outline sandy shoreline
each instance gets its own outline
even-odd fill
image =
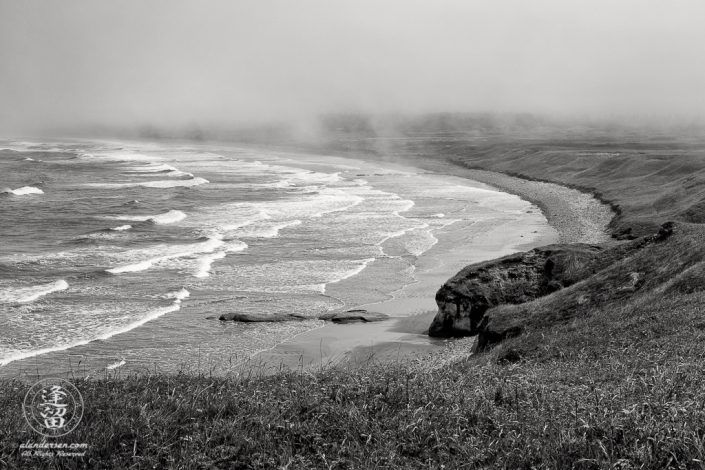
[[[429,171],[441,175],[455,176],[485,184],[500,191],[515,195],[538,206],[550,225],[559,233],[557,243],[580,243],[595,244],[613,241],[607,227],[616,214],[610,207],[589,194],[559,184],[528,180],[493,171],[467,168],[439,158],[431,158],[415,155],[385,154],[382,162],[379,157],[363,153],[345,154],[331,153],[342,158],[356,159],[379,164],[390,163]],[[286,151],[297,152],[302,150],[295,147],[281,147]],[[255,144],[253,147],[263,151],[271,148]]]
[[[326,324],[322,327],[299,335],[250,358],[266,370],[274,371],[287,368],[317,368],[335,366],[354,366],[371,361],[385,363],[408,362],[440,352],[451,346],[454,341],[427,337],[427,331],[436,313],[435,292],[446,280],[454,275],[458,269],[446,269],[402,289],[402,294],[391,300],[359,307],[398,317],[383,322],[345,325]],[[415,159],[411,161],[392,161],[392,163],[431,171],[436,174],[466,178],[518,196],[538,206],[548,221],[550,232],[541,233],[528,243],[516,243],[501,248],[514,248],[509,251],[484,250],[483,259],[493,259],[518,250],[526,250],[553,243],[600,243],[610,240],[605,228],[613,216],[611,209],[590,196],[572,189],[553,184],[530,181],[494,172],[466,169],[435,160]],[[459,247],[445,256],[464,258],[477,263],[478,247],[473,245],[471,254],[466,247]],[[383,164],[370,157],[357,159]],[[463,342],[473,341],[465,338]]]
[[[447,162],[430,158],[410,157],[407,161],[396,157],[391,157],[392,161],[402,163],[441,174],[457,176],[486,184],[504,192],[516,195],[538,206],[550,224],[559,234],[558,243],[604,243],[612,240],[607,230],[607,226],[615,215],[611,208],[590,195],[558,184],[527,180],[492,171],[469,169]],[[370,157],[368,161],[376,161]]]

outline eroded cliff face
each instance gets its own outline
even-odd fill
[[[702,283],[695,273],[702,272],[692,266],[702,261],[701,248],[703,236],[700,226],[678,225],[681,235],[673,238],[677,226],[670,222],[663,225],[657,234],[606,247],[579,244],[551,245],[493,260],[468,266],[444,284],[435,296],[439,310],[429,330],[429,335],[439,337],[478,336],[476,351],[483,351],[504,340],[522,334],[528,325],[532,328],[541,328],[567,321],[592,307],[621,301],[637,294],[643,286],[655,287],[677,275],[679,281],[668,288],[690,292]],[[555,294],[541,302],[531,301],[555,292]]]
[[[429,335],[436,337],[451,337],[470,336],[478,334],[481,322],[487,309],[500,304],[517,304],[526,302],[563,288],[580,280],[593,272],[591,266],[597,267],[599,254],[604,250],[598,246],[579,244],[551,245],[489,261],[468,266],[444,284],[435,296],[439,310],[429,329]]]

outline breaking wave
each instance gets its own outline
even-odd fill
[[[42,190],[38,188],[30,186],[25,186],[14,190],[7,188],[0,191],[2,193],[17,195],[40,194],[45,194]]]
[[[163,214],[153,215],[147,215],[139,216],[141,215],[115,216],[105,216],[104,218],[115,220],[141,221],[146,222],[148,221],[158,225],[164,225],[178,222],[186,218],[187,216],[184,212],[177,210],[171,210]],[[126,225],[121,227],[127,227]]]
[[[0,303],[25,303],[32,302],[38,299],[39,297],[44,296],[53,292],[67,289],[69,286],[65,280],[60,280],[55,282],[36,286],[15,288],[0,291]]]
[[[153,164],[149,165],[133,167],[127,170],[130,173],[146,173],[146,175],[140,175],[143,176],[150,176],[155,173],[164,174],[162,175],[173,177],[185,177],[194,178],[194,175],[190,173],[182,171],[170,165],[164,164]]]
[[[195,177],[195,178],[180,180],[166,180],[152,181],[128,183],[87,183],[85,186],[101,188],[128,188],[142,186],[140,187],[159,188],[186,187],[196,186],[209,183],[209,181],[200,177]]]
[[[152,248],[140,250],[134,250],[123,255],[129,259],[141,259],[145,260],[137,263],[126,264],[105,270],[107,273],[114,274],[142,271],[151,268],[154,264],[173,259],[187,257],[197,254],[206,253],[212,253],[217,249],[225,245],[221,236],[216,235],[208,238],[208,241],[191,245],[181,246],[167,246],[163,245]]]

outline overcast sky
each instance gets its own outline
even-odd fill
[[[705,113],[705,2],[699,0],[569,1],[377,0],[195,1],[119,0],[56,1],[0,0],[0,134],[27,132],[57,125],[144,125],[223,124],[276,117],[292,118],[326,112],[513,111],[543,113]]]

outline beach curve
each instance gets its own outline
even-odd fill
[[[418,358],[449,349],[456,351],[466,348],[452,348],[452,341],[427,337],[427,330],[437,312],[433,295],[426,294],[425,298],[408,298],[364,305],[358,307],[393,315],[415,303],[417,307],[413,314],[378,323],[347,325],[326,325],[299,335],[251,357],[250,361],[255,361],[274,372],[282,368],[321,367],[342,365],[355,366],[371,361],[390,362],[414,360]],[[461,177],[502,192],[516,195],[538,207],[546,219],[548,226],[555,231],[555,236],[543,236],[524,244],[514,246],[514,251],[524,251],[553,243],[584,243],[593,244],[610,242],[607,226],[615,214],[611,208],[590,195],[561,185],[528,180],[496,172],[469,169],[436,160],[415,158],[411,161],[393,159],[392,163],[429,171],[437,175]],[[436,279],[437,285],[424,287],[436,290],[456,272],[447,271],[441,280]],[[373,157],[361,158],[357,155],[351,158],[382,164]],[[439,363],[452,360],[452,354]],[[497,258],[496,254],[488,256],[485,260]],[[464,338],[463,342],[474,341],[474,338]]]

